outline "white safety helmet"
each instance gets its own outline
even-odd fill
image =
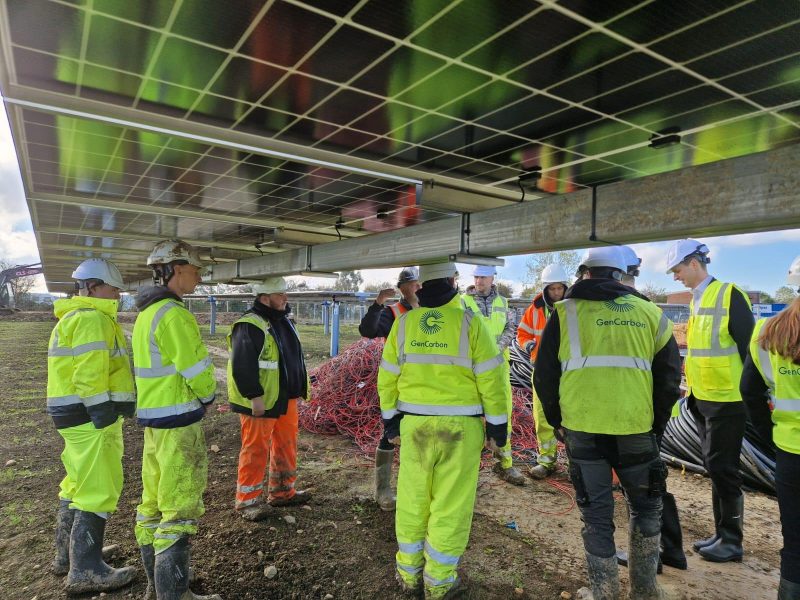
[[[797,256],[792,263],[789,269],[786,282],[790,285],[800,287],[800,256]]]
[[[419,273],[419,281],[422,283],[432,280],[451,278],[457,277],[458,273],[455,263],[451,262],[444,262],[440,263],[424,265],[420,266]]]
[[[267,278],[261,283],[253,285],[253,291],[256,296],[263,294],[283,293],[286,292],[287,288],[286,280],[282,277],[277,276]]]
[[[472,276],[496,276],[496,269],[494,266],[486,265],[476,265],[473,270]]]
[[[626,271],[629,276],[634,277],[638,277],[640,273],[638,268],[641,266],[642,260],[631,247],[624,245],[619,246],[619,247],[623,254],[627,267]]]
[[[584,254],[578,268],[578,276],[580,276],[585,269],[594,268],[609,268],[618,270],[623,273],[627,273],[627,266],[622,252],[618,246],[604,246],[588,249]]]
[[[168,239],[157,243],[148,257],[147,261],[147,265],[151,266],[168,264],[177,261],[184,261],[201,269],[204,265],[195,247],[179,239]]]
[[[561,283],[567,287],[570,285],[568,276],[563,267],[559,264],[551,264],[544,268],[541,277],[542,283],[546,288],[548,284]]]
[[[707,255],[711,250],[703,243],[694,239],[683,239],[675,242],[670,248],[667,254],[667,268],[666,273],[670,274],[673,268],[677,267],[681,263],[691,257],[695,258],[702,264],[707,264],[711,262]]]
[[[122,276],[117,266],[110,262],[101,258],[90,258],[79,264],[72,274],[72,278],[81,281],[92,279],[100,280],[104,283],[122,291],[125,287]]]

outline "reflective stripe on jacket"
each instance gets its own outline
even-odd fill
[[[118,302],[114,300],[80,296],[56,301],[54,311],[59,321],[51,333],[48,351],[47,412],[53,419],[57,428],[70,427],[92,422],[100,429],[115,422],[120,415],[132,416],[135,404],[133,381],[124,334],[116,319]]]
[[[145,308],[136,319],[132,339],[135,378],[138,392],[137,417],[140,425],[161,428],[182,427],[200,420],[204,413],[203,404],[211,403],[215,398],[216,383],[213,364],[202,341],[196,320],[180,301],[171,298],[154,302]]]
[[[653,382],[651,367],[653,358],[668,342],[672,335],[672,322],[653,304],[631,294],[606,301],[570,299],[556,303],[560,328],[560,344],[558,356],[562,371],[559,388],[562,425],[568,429],[589,433],[623,435],[649,432],[653,425]]]
[[[772,420],[774,424],[773,433],[773,440],[776,446],[787,452],[800,454],[800,367],[791,360],[776,353],[765,350],[758,343],[758,337],[768,319],[760,319],[755,326],[750,345],[750,352],[753,361],[769,389]]]
[[[252,411],[252,401],[241,394],[234,379],[233,372],[233,355],[231,339],[234,327],[238,324],[245,323],[252,325],[260,329],[264,334],[264,343],[258,360],[259,374],[259,382],[263,390],[263,395],[265,410],[269,411],[276,403],[279,397],[280,385],[279,366],[280,357],[277,344],[270,331],[270,323],[258,315],[251,313],[246,313],[231,326],[231,330],[227,337],[228,348],[230,355],[227,366],[227,385],[229,402],[245,408]]]
[[[394,324],[385,345],[378,376],[378,387],[383,418],[388,419],[401,412],[423,415],[484,415],[489,423],[502,424],[507,422],[506,406],[510,392],[504,358],[484,322],[462,307],[460,298],[456,295],[451,301],[439,307],[415,309],[402,315]]]
[[[409,311],[401,302],[397,302],[389,306],[390,311],[391,311],[394,318],[396,320],[403,314]]]
[[[538,345],[549,315],[549,313],[543,301],[543,293],[539,293],[534,299],[531,304],[526,310],[518,326],[516,335],[518,345],[525,350],[530,352],[531,362],[535,361],[538,351]],[[527,346],[530,342],[535,342],[529,351]],[[537,300],[542,300],[541,306],[537,306]]]
[[[694,299],[690,304],[690,315],[687,327],[687,343],[688,351],[685,361],[685,368],[688,390],[695,398],[706,401],[731,402],[742,400],[739,388],[743,367],[743,363],[735,341],[728,331],[731,297],[735,285],[714,280],[707,286],[701,298],[700,305],[695,312]],[[747,300],[748,308],[751,303]]]

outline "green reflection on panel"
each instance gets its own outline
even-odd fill
[[[123,173],[125,159],[122,151],[115,153],[118,139],[122,132],[120,128],[102,123],[58,115],[56,119],[56,126],[59,154],[59,165],[61,176],[72,180],[76,188],[91,189],[102,180],[109,183],[119,182]]]

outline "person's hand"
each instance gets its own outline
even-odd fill
[[[400,434],[400,422],[403,416],[402,414],[398,414],[390,419],[383,419],[384,432],[388,441],[395,446],[399,446],[401,441]]]
[[[252,416],[257,417],[262,416],[265,412],[265,408],[263,396],[261,397],[254,398],[251,400],[252,404]]]
[[[389,299],[395,296],[395,292],[394,288],[387,288],[380,291],[375,301],[379,305],[383,305]]]
[[[508,427],[506,423],[500,424],[493,424],[486,422],[486,435],[488,439],[488,445],[487,447],[493,451],[506,445],[508,432]],[[495,447],[491,447],[493,443]]]

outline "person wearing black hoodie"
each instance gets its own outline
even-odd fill
[[[311,498],[310,491],[295,489],[297,452],[298,421],[297,402],[309,395],[308,379],[302,348],[296,331],[287,317],[288,309],[285,280],[281,277],[272,277],[253,287],[256,298],[252,308],[233,324],[228,339],[230,358],[228,364],[228,395],[232,411],[239,413],[242,443],[239,459],[236,499],[236,508],[246,520],[262,520],[270,514],[270,507],[304,504]],[[268,505],[262,501],[263,481],[269,459]]]
[[[656,440],[664,429],[680,393],[680,357],[669,320],[658,307],[620,281],[627,265],[618,247],[591,248],[583,257],[578,273],[579,279],[557,305],[542,334],[533,382],[548,421],[565,442],[570,462],[570,473],[584,524],[583,537],[591,586],[595,600],[616,599],[620,594],[613,521],[612,468],[616,471],[631,507],[629,538],[631,597],[641,598],[659,597],[660,590],[656,580],[662,500],[666,474]]]

